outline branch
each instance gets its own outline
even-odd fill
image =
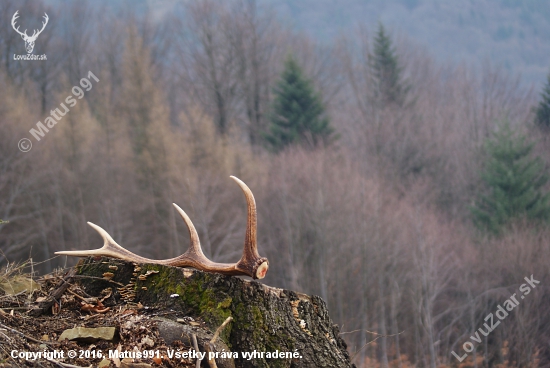
[[[213,337],[210,341],[211,344],[214,344],[219,336],[221,332],[227,324],[233,320],[233,319],[230,315],[218,328],[215,333]]]
[[[41,302],[38,307],[31,310],[29,312],[30,315],[36,317],[41,315],[45,313],[61,296],[68,288],[73,277],[75,277],[76,269],[72,268],[62,280],[58,284],[56,288],[50,294],[45,301]]]
[[[193,346],[195,350],[197,353],[200,352],[198,345],[197,339],[195,334],[192,334],[192,338]],[[200,368],[201,362],[201,361],[198,357],[196,363],[196,368]]]
[[[60,362],[52,359],[47,358],[45,359],[64,368],[92,368],[92,365],[91,365],[87,367],[83,367],[69,364]]]
[[[208,362],[210,366],[210,368],[218,368],[214,358],[210,358],[210,352],[215,350],[214,349],[214,345],[220,334],[227,324],[233,320],[233,319],[230,315],[218,328],[215,333],[213,337],[210,341],[205,344],[205,351],[209,354],[208,358]]]
[[[21,336],[28,340],[39,344],[43,344],[52,345],[52,343],[47,341],[42,341],[35,339],[32,337],[28,336],[21,332],[5,325],[1,323],[0,322],[0,327],[4,329],[8,330]]]
[[[405,332],[403,331],[402,331],[396,334],[387,335],[383,335],[367,330],[363,330],[371,334],[378,335],[376,338],[368,342],[367,342],[352,356],[351,360],[353,363],[353,361],[358,354],[368,345],[376,341],[380,338],[397,336]],[[364,331],[362,330],[356,330],[348,332],[340,333],[340,335],[344,334],[357,332],[360,331]]]

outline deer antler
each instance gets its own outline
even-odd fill
[[[43,17],[46,21],[42,22],[43,26],[41,30],[40,31],[36,30],[34,30],[32,35],[28,36],[26,32],[27,30],[26,28],[24,32],[19,31],[19,27],[18,25],[16,29],[16,20],[19,18],[18,11],[16,11],[12,18],[11,24],[14,30],[22,36],[23,38],[31,40],[36,40],[36,39],[42,32],[45,28],[48,23],[49,19],[48,15],[46,13]]]
[[[16,29],[16,21],[18,17],[19,19],[18,11],[16,11],[12,18],[11,24],[13,29],[22,36],[24,36],[28,37],[26,34],[26,29],[24,33],[20,31],[19,32],[19,27],[18,25]]]
[[[138,263],[149,263],[180,267],[190,267],[208,272],[215,272],[230,275],[246,275],[256,279],[264,278],[269,266],[267,258],[259,256],[257,249],[257,240],[256,236],[257,220],[256,206],[254,196],[246,184],[236,177],[231,176],[243,190],[247,203],[248,210],[247,225],[243,254],[238,263],[230,264],[212,262],[203,254],[197,231],[187,214],[177,205],[173,204],[187,225],[190,235],[190,248],[183,254],[174,258],[163,260],[152,260],[137,255],[119,246],[104,229],[90,222],[87,223],[96,230],[104,238],[104,244],[102,248],[94,250],[56,252],[55,254],[74,256],[107,256]]]
[[[42,17],[45,19],[45,22],[42,22],[43,26],[41,30],[40,31],[36,30],[34,30],[33,35],[29,37],[32,39],[36,39],[42,32],[45,28],[48,23],[49,19],[48,15],[45,13],[46,14]]]

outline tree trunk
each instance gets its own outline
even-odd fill
[[[155,310],[173,310],[178,317],[187,316],[204,321],[213,333],[230,315],[234,320],[222,331],[221,338],[233,352],[238,352],[239,358],[235,358],[235,367],[353,367],[344,341],[340,338],[338,326],[333,324],[328,314],[325,302],[319,296],[310,296],[287,290],[270,287],[257,282],[229,276],[173,267],[149,264],[136,264],[108,258],[89,258],[78,264],[75,278],[85,289],[88,294],[96,296],[106,288],[113,288],[112,303],[128,302],[139,303]],[[277,352],[297,353],[291,358],[266,358],[266,352]],[[250,360],[243,357],[242,352],[258,352]],[[115,273],[111,280],[102,279],[105,272]],[[147,275],[144,280],[140,280],[140,275]]]

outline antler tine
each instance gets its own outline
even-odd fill
[[[247,204],[247,225],[245,237],[245,242],[242,257],[238,264],[247,267],[254,265],[255,272],[253,278],[263,278],[267,272],[269,265],[267,258],[260,256],[257,249],[257,213],[255,199],[251,190],[243,181],[234,176],[230,176],[241,188],[245,196]]]
[[[241,188],[245,196],[247,204],[247,224],[245,238],[245,252],[246,254],[250,253],[256,257],[260,257],[257,251],[257,238],[256,234],[257,224],[257,213],[255,199],[251,191],[247,185],[241,180],[234,176],[230,176]]]
[[[190,244],[189,251],[190,251],[205,258],[200,245],[200,242],[197,231],[192,222],[188,216],[177,204],[173,203],[173,205],[183,219],[187,226],[189,231],[190,237]]]
[[[12,17],[12,19],[11,23],[13,28],[15,29],[15,24],[17,19],[19,18],[18,11],[16,11]]]
[[[90,222],[86,222],[101,235],[104,241],[103,247],[98,249],[93,250],[71,251],[63,251],[55,252],[55,254],[63,255],[84,257],[89,256],[105,256],[128,260],[135,262],[148,262],[152,261],[130,252],[117,244],[107,232],[101,227]]]
[[[43,33],[42,32],[45,28],[48,23],[49,19],[48,15],[47,14],[46,12],[45,15],[43,17],[45,20],[45,22],[42,22],[43,26],[41,30],[37,32],[36,38],[39,34]]]

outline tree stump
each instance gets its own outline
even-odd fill
[[[212,334],[230,315],[233,319],[219,336],[232,352],[238,352],[239,357],[234,359],[236,367],[354,367],[346,348],[346,344],[340,336],[338,326],[332,323],[324,301],[319,297],[271,287],[236,277],[153,264],[136,264],[116,259],[102,257],[85,259],[76,266],[75,280],[92,296],[98,296],[103,289],[111,288],[113,292],[111,303],[140,303],[148,309],[173,311],[180,316],[186,316],[204,321]],[[272,358],[273,354],[286,353],[285,358]],[[253,353],[245,358],[243,353]]]

